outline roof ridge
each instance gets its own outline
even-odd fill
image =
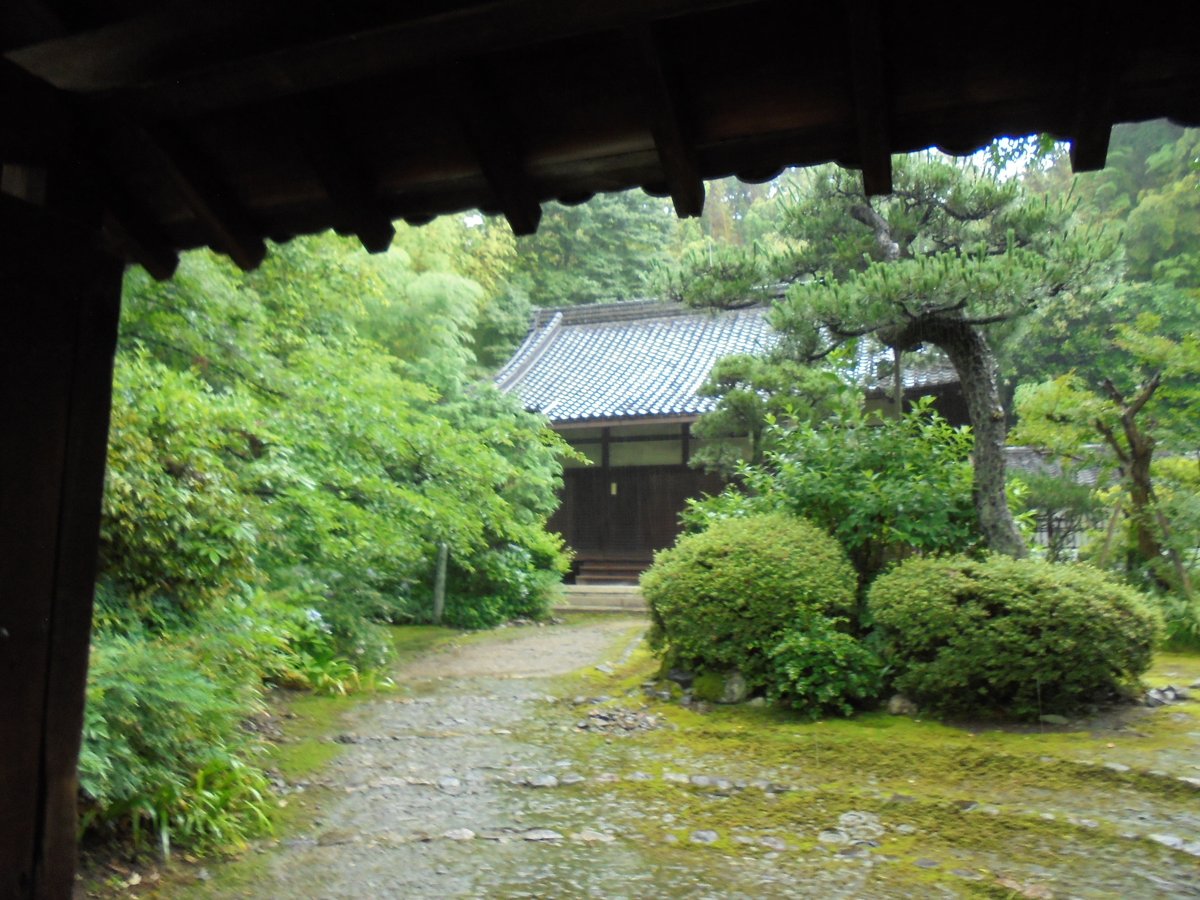
[[[559,307],[536,309],[531,320],[531,329],[540,328],[556,315],[563,315],[562,324],[567,326],[605,323],[610,322],[632,322],[650,318],[730,314],[748,310],[757,310],[770,305],[769,301],[728,308],[695,307],[677,300],[637,299],[601,303],[581,304]]]

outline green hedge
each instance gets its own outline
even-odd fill
[[[811,616],[850,617],[854,612],[856,576],[838,543],[809,521],[778,513],[717,521],[703,533],[682,536],[674,547],[657,553],[652,568],[642,576],[642,589],[653,616],[652,641],[660,648],[666,648],[673,663],[701,672],[740,670],[752,689],[769,683],[769,651],[778,643],[783,632]]]
[[[1137,592],[1090,568],[995,556],[981,561],[960,557],[911,559],[876,580],[867,600],[898,689],[926,707],[950,713],[972,713],[986,708],[1021,718],[1036,718],[1039,714],[1069,712],[1112,695],[1146,671],[1159,630],[1158,620]]]

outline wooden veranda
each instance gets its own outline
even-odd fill
[[[869,193],[890,190],[890,154],[936,145],[954,153],[973,150],[997,135],[1046,132],[1071,141],[1077,170],[1103,166],[1111,124],[1165,116],[1200,124],[1200,61],[1194,5],[1184,2],[1052,4],[1021,12],[938,2],[894,5],[868,0],[807,4],[770,0],[424,0],[418,3],[198,0],[10,0],[0,5],[0,210],[3,289],[0,361],[4,424],[0,434],[0,897],[69,897],[73,886],[76,780],[115,335],[123,265],[139,263],[159,278],[171,277],[180,250],[208,245],[249,269],[260,263],[271,241],[329,228],[357,235],[369,251],[388,247],[396,218],[420,224],[441,213],[475,208],[504,215],[518,235],[535,231],[545,200],[579,203],[598,192],[638,187],[669,197],[683,217],[701,212],[705,179],[732,174],[760,182],[785,167],[833,160],[861,169]]]

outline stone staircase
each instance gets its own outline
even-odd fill
[[[637,585],[588,584],[564,585],[563,600],[555,607],[555,611],[608,612],[630,614],[644,614],[648,609]]]
[[[631,557],[629,558],[611,558],[597,559],[581,558],[578,563],[578,571],[576,577],[576,584],[589,586],[600,585],[636,585],[640,575],[651,565],[651,559],[646,557]]]

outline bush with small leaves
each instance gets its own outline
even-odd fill
[[[803,712],[814,719],[825,713],[853,714],[854,708],[879,698],[883,683],[883,664],[879,657],[855,637],[837,629],[837,620],[814,616],[783,633],[782,640],[769,652],[772,676],[767,695],[773,701]]]
[[[651,569],[642,576],[642,591],[650,607],[653,623],[651,639],[674,663],[701,672],[741,671],[751,689],[767,686],[771,666],[767,654],[787,629],[808,616],[852,616],[855,605],[855,574],[840,546],[829,535],[808,521],[780,513],[715,521],[705,532],[682,536],[674,547],[659,552]]]
[[[910,559],[875,581],[867,600],[898,689],[926,707],[946,713],[967,714],[988,710],[1026,719],[1047,713],[1069,713],[1111,696],[1146,672],[1161,623],[1138,592],[1091,568],[996,556],[980,560],[959,557]]]

